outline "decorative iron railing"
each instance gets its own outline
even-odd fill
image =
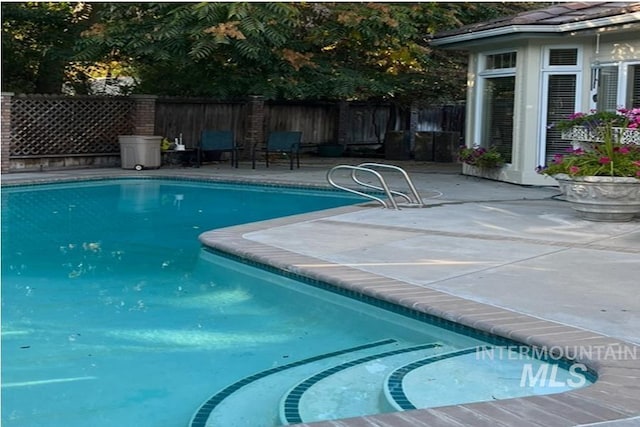
[[[562,139],[574,141],[595,142],[603,142],[603,134],[596,129],[580,126],[575,126],[573,127],[562,131],[561,135]],[[613,127],[612,132],[615,141],[618,141],[623,144],[640,144],[640,129],[622,128],[617,128]]]

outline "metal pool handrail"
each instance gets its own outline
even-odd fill
[[[377,177],[380,182],[381,187],[372,186],[367,184],[366,187],[375,188],[384,191],[388,199],[391,206],[395,209],[399,209],[393,197],[393,193],[389,189],[384,179],[381,174],[369,168],[359,166],[345,165],[337,165],[330,169],[327,174],[327,180],[333,187],[352,193],[377,201],[384,207],[389,209],[389,205],[382,199],[371,194],[350,188],[336,183],[332,175],[339,170],[352,170],[352,178],[358,183],[362,185],[362,183],[355,179],[353,175],[356,171],[360,171],[369,173]]]
[[[403,198],[408,202],[407,206],[412,207],[425,207],[425,205],[408,175],[402,168],[393,165],[365,162],[356,166],[350,165],[338,165],[329,170],[327,174],[327,180],[334,187],[375,200],[382,204],[386,208],[390,208],[389,204],[396,210],[399,208],[393,196],[398,196]],[[373,189],[385,192],[390,204],[381,199],[371,194],[338,184],[333,180],[333,175],[336,171],[342,169],[351,171],[351,179],[357,184],[364,187]],[[387,169],[398,172],[403,176],[413,196],[413,199],[408,195],[402,192],[391,190],[385,180],[381,173],[373,169],[375,168]],[[361,181],[357,176],[358,172],[366,172],[372,174],[377,178],[381,186],[378,186]]]
[[[389,169],[400,173],[404,178],[413,196],[414,200],[413,201],[407,194],[397,191],[390,190],[392,194],[402,197],[412,206],[424,207],[425,205],[422,199],[418,193],[412,181],[405,170],[397,166],[386,164],[366,162],[358,165],[358,167],[370,169],[373,168],[380,168]],[[382,189],[371,184],[365,183],[359,180],[356,175],[358,170],[352,170],[352,179],[360,185],[378,190],[382,190]]]

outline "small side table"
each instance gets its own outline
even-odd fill
[[[193,166],[197,163],[196,156],[196,149],[186,149],[184,150],[168,150],[162,151],[162,166],[171,167],[188,167]]]

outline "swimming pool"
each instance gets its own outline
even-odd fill
[[[3,189],[2,292],[2,424],[8,426],[140,425],[145,426],[207,425],[270,426],[282,423],[405,409],[408,399],[432,406],[494,398],[563,391],[567,388],[517,387],[524,358],[515,358],[513,363],[493,363],[489,358],[477,360],[478,348],[488,343],[475,337],[460,334],[357,301],[201,250],[196,236],[212,228],[354,203],[361,200],[334,192],[267,187],[156,180],[121,180]],[[374,407],[366,381],[356,380],[365,373],[385,383],[386,404]],[[477,386],[453,388],[437,374],[464,370],[469,363],[484,367],[460,376]],[[442,387],[430,402],[417,394],[422,372]],[[496,390],[480,390],[488,375],[504,380]],[[320,400],[335,383],[349,385],[343,393],[330,392],[332,399]],[[570,380],[570,372],[563,370],[557,380]]]

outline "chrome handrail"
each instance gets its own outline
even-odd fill
[[[383,168],[393,170],[400,173],[404,178],[414,198],[414,201],[407,194],[397,191],[391,191],[392,194],[402,197],[409,203],[413,205],[417,205],[421,207],[426,206],[418,193],[412,181],[404,169],[397,166],[378,163],[366,162],[358,165],[358,168],[364,168],[370,170],[373,168]],[[359,180],[356,175],[359,169],[354,169],[352,172],[352,178],[357,184],[380,191],[382,189],[371,184],[365,183]]]
[[[378,190],[384,191],[391,205],[395,210],[399,209],[393,197],[394,192],[390,191],[384,179],[381,174],[371,169],[359,166],[345,165],[336,165],[327,172],[327,180],[333,187],[371,199],[377,201],[382,204],[384,208],[389,208],[389,205],[382,199],[371,194],[356,190],[336,183],[332,176],[337,170],[352,170],[352,178],[358,183],[366,187],[375,188]],[[380,182],[381,187],[377,187],[362,183],[354,178],[354,174],[356,171],[367,172],[377,177]]]

